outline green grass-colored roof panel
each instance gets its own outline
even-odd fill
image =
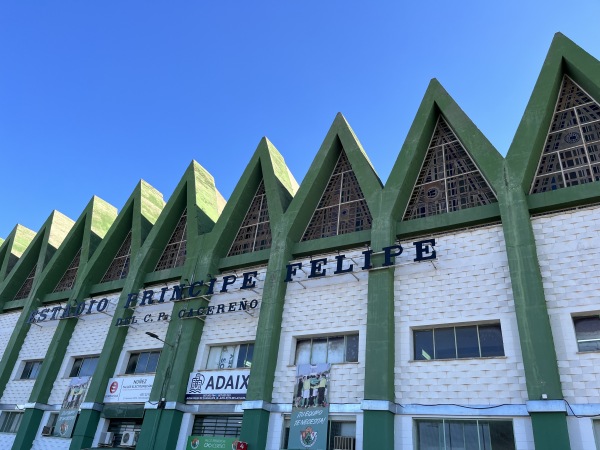
[[[510,176],[508,181],[514,188],[519,188],[528,193],[536,171],[552,118],[563,76],[568,75],[597,101],[600,101],[600,62],[560,32],[556,33],[553,40],[530,98],[506,157],[507,172]]]
[[[36,234],[35,232],[19,224],[16,225],[7,238],[0,247],[0,282],[5,279],[14,267],[34,238]]]
[[[418,177],[432,137],[438,117],[442,115],[463,145],[465,149],[494,191],[498,193],[503,184],[503,158],[495,148],[436,79],[432,79],[426,91],[399,155],[394,165],[384,188],[384,197],[382,210],[391,212],[393,220],[400,221],[408,203]]]

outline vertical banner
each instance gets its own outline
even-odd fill
[[[63,402],[58,416],[53,435],[56,437],[71,438],[80,405],[85,397],[89,384],[90,377],[84,377],[72,378],[67,393]]]
[[[316,450],[327,450],[327,438],[329,405],[328,392],[330,372],[330,363],[311,365],[298,365],[294,390],[288,449],[297,450],[311,449]]]

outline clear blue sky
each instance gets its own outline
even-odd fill
[[[563,1],[446,2],[256,1],[63,1],[4,0],[0,5],[0,105],[1,191],[0,237],[5,238],[18,222],[37,231],[54,208],[76,220],[93,194],[121,209],[141,177],[169,198],[192,158],[214,175],[219,190],[228,198],[262,136],[267,136],[281,152],[296,179],[301,182],[338,110],[348,119],[383,181],[387,179],[431,77],[436,77],[501,153],[506,154],[555,32],[561,31],[593,55],[600,59],[600,38],[597,31],[600,1],[582,0],[574,8]]]

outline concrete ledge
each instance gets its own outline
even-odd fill
[[[558,412],[567,413],[567,406],[565,400],[536,400],[534,401],[526,401],[527,410],[529,413]]]
[[[32,402],[34,403],[26,403],[23,405],[23,409],[36,409],[44,411],[50,411],[54,410],[54,407],[50,405],[36,402]],[[22,406],[17,404],[17,408],[20,409],[19,406]]]
[[[402,405],[396,404],[396,414],[413,416],[418,415],[460,416],[506,416],[510,417],[519,416],[529,416],[526,405],[521,405],[517,404],[513,405],[466,405],[462,406],[456,405]]]
[[[81,411],[82,410],[94,410],[100,412],[104,409],[104,404],[100,403],[92,402],[83,402],[80,406]]]
[[[396,414],[396,405],[393,403],[388,401],[370,400],[363,400],[360,407],[364,411],[388,411]]]
[[[271,412],[273,407],[274,406],[270,403],[265,401],[260,400],[257,400],[253,401],[243,401],[241,405],[242,410],[263,410]]]

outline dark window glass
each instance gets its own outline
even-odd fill
[[[6,411],[1,413],[0,418],[0,433],[17,433],[20,424],[23,417],[23,413],[17,412]]]
[[[441,359],[456,358],[456,350],[454,332],[454,328],[440,328],[434,330],[435,354],[435,359]]]
[[[252,363],[253,351],[253,346],[255,345],[251,344],[243,344],[239,346],[239,349],[237,363],[237,368],[251,367]]]
[[[477,330],[477,326],[468,326],[466,327],[460,327],[456,328],[456,334],[457,356],[459,358],[465,358],[478,357],[480,356]]]
[[[43,361],[27,361],[23,369],[20,379],[36,379],[41,367]]]
[[[199,436],[216,436],[237,437],[240,435],[243,416],[239,415],[216,415],[214,416],[195,416],[194,423],[192,431],[192,435]]]
[[[512,422],[508,421],[464,420],[417,420],[417,450],[515,450]]]
[[[346,338],[346,362],[358,362],[358,358],[359,336],[357,335],[347,335]]]
[[[414,333],[414,360],[429,360],[434,358],[433,335],[433,330],[416,330]]]
[[[93,356],[91,357],[76,358],[70,373],[69,377],[73,377],[92,376],[94,372],[98,362],[98,356]]]
[[[157,368],[160,355],[161,351],[153,351],[149,352],[140,352],[132,353],[129,360],[125,374],[130,374],[155,373]]]
[[[499,323],[495,325],[479,325],[479,334],[481,346],[481,357],[504,356],[504,352],[502,334]]]
[[[580,317],[574,318],[574,322],[577,341],[579,351],[583,352],[588,351],[595,351],[600,350],[600,316],[589,316],[587,317]]]

